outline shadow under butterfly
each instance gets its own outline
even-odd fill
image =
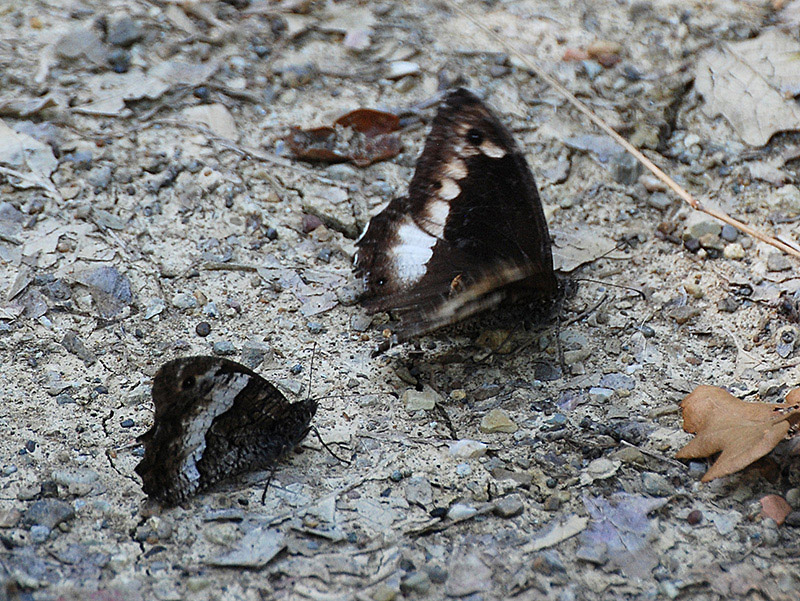
[[[317,410],[317,402],[312,399],[292,403],[272,384],[245,366],[230,360],[208,356],[193,356],[172,360],[163,365],[155,375],[152,390],[155,413],[153,427],[137,439],[145,445],[144,457],[134,470],[142,477],[144,493],[164,506],[173,506],[229,477],[249,471],[269,468],[299,445],[311,429],[310,423]]]
[[[457,89],[443,98],[413,176],[407,196],[392,200],[385,209],[373,217],[358,242],[355,263],[356,274],[363,278],[366,290],[362,303],[369,312],[389,311],[400,319],[397,337],[400,341],[449,325],[507,301],[540,300],[543,307],[553,307],[566,288],[554,271],[550,237],[536,184],[527,162],[509,131],[477,96],[464,89]]]

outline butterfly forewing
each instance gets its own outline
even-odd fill
[[[461,88],[448,95],[440,107],[420,158],[406,198],[395,199],[372,220],[359,242],[356,269],[365,277],[367,292],[364,302],[369,310],[391,310],[397,312],[402,322],[401,336],[406,337],[440,327],[497,304],[511,296],[554,297],[558,288],[553,268],[550,239],[536,185],[526,161],[507,129],[475,95]]]

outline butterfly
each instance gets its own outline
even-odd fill
[[[510,299],[533,298],[554,299],[560,290],[553,266],[551,241],[535,181],[524,157],[509,131],[476,95],[462,88],[450,92],[439,106],[406,196],[394,199],[370,221],[362,237],[356,243],[355,271],[366,283],[362,303],[370,312],[389,311],[401,318],[398,338],[402,340],[448,325]]]
[[[268,468],[298,445],[311,429],[310,423],[317,410],[317,403],[313,399],[292,403],[272,384],[245,366],[230,360],[208,356],[193,356],[172,360],[160,367],[154,378],[152,391],[155,413],[153,426],[138,438],[145,446],[144,457],[134,470],[142,477],[144,493],[166,506],[174,506],[225,478],[248,471]]]

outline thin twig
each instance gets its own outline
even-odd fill
[[[800,250],[768,234],[762,232],[716,209],[702,205],[701,203],[657,166],[639,150],[622,137],[610,126],[587,106],[536,63],[511,45],[508,41],[466,10],[457,5],[453,0],[443,0],[451,9],[466,18],[504,48],[506,52],[516,57],[539,78],[543,80],[565,98],[568,102],[633,156],[676,194],[693,208],[734,227],[739,230],[788,254],[800,258]]]

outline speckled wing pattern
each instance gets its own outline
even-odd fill
[[[298,445],[310,430],[310,424],[318,405],[312,400],[291,403],[270,383],[247,367],[229,360],[207,356],[177,358],[163,365],[154,378],[152,396],[155,407],[154,425],[138,439],[145,444],[144,457],[135,470],[142,478],[144,492],[164,505],[173,506],[227,477],[248,471],[268,468]]]
[[[535,181],[523,155],[507,129],[477,96],[462,88],[448,94],[440,106],[416,168],[407,196],[392,200],[384,210],[372,218],[363,236],[357,241],[356,272],[364,278],[367,291],[362,302],[369,311],[393,311],[401,320],[399,338],[405,339],[460,320],[510,298],[537,297],[548,299],[557,296],[558,284],[553,268],[550,237]]]

